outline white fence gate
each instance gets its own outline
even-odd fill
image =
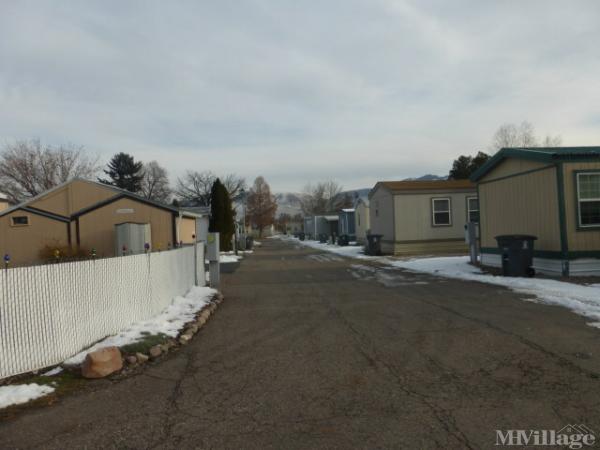
[[[196,253],[193,246],[162,252],[112,258],[0,270],[0,379],[57,364],[103,338],[116,333],[135,322],[148,319],[162,311],[175,296],[183,295],[194,285],[197,276],[194,272],[196,260],[204,260],[203,244],[198,244]],[[200,264],[198,277],[203,280],[204,267]]]

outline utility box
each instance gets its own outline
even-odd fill
[[[115,225],[115,256],[121,256],[145,253],[146,249],[144,245],[149,244],[148,250],[151,251],[151,225],[148,223],[135,223],[128,222]]]
[[[209,275],[210,287],[214,288],[218,288],[220,283],[220,258],[219,237],[219,233],[217,232],[215,233],[208,233],[207,240],[207,258],[209,262]]]
[[[209,216],[196,217],[196,242],[207,242],[208,237],[209,223]]]

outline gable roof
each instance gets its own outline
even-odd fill
[[[380,187],[383,187],[392,192],[392,193],[410,191],[432,191],[455,190],[463,190],[468,189],[475,190],[475,184],[469,180],[462,179],[460,180],[416,180],[394,181],[382,181],[377,183],[370,192],[369,197]]]
[[[499,151],[482,166],[476,171],[472,175],[470,179],[474,182],[476,182],[486,175],[505,159],[510,158],[524,159],[543,162],[554,163],[562,161],[573,161],[600,160],[600,147],[594,146],[582,147],[533,147],[511,148],[503,148]]]
[[[165,209],[175,213],[179,213],[178,208],[148,199],[120,188],[95,181],[78,178],[75,178],[56,186],[38,195],[28,199],[14,206],[0,212],[1,217],[17,210],[25,210],[36,213],[44,213],[47,217],[54,218],[58,218],[70,220],[71,218],[75,218],[97,208],[113,202],[122,198],[127,198],[157,207],[161,209]],[[41,210],[30,205],[50,194],[76,181],[84,182],[115,191],[115,196],[109,198],[89,205],[82,209],[73,213],[69,218],[47,211]]]

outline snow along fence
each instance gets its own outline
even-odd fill
[[[151,318],[169,305],[174,297],[185,294],[199,279],[199,285],[204,285],[204,268],[202,264],[197,265],[197,261],[203,261],[204,248],[201,242],[195,250],[194,245],[169,251],[103,259],[0,270],[0,379],[57,364],[103,338],[118,332],[134,322]]]

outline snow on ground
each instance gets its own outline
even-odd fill
[[[62,367],[58,366],[48,371],[43,373],[42,376],[48,377],[56,375],[62,372],[63,371]]]
[[[221,254],[219,260],[220,263],[232,263],[237,262],[244,258],[240,255],[230,254]]]
[[[550,279],[536,278],[527,278],[496,276],[484,273],[478,268],[471,265],[467,256],[429,257],[406,259],[400,259],[389,257],[376,257],[364,255],[362,247],[342,247],[326,244],[321,244],[315,241],[302,241],[292,238],[282,238],[288,240],[293,240],[299,244],[353,258],[374,261],[387,265],[407,270],[456,279],[481,282],[505,287],[519,293],[533,296],[537,302],[565,307],[576,313],[592,320],[589,325],[600,328],[600,284],[583,285]]]
[[[179,296],[174,298],[171,304],[158,315],[148,320],[135,323],[128,328],[116,335],[108,337],[89,348],[74,356],[64,362],[68,365],[74,365],[81,364],[88,353],[105,347],[114,346],[122,346],[134,343],[144,339],[148,335],[155,335],[162,333],[171,337],[176,337],[180,330],[186,323],[192,321],[196,313],[204,306],[209,303],[211,299],[218,291],[207,287],[194,287],[183,297]]]
[[[32,384],[14,385],[0,386],[0,409],[13,405],[22,404],[49,394],[53,392],[54,388],[50,386],[31,383]]]

